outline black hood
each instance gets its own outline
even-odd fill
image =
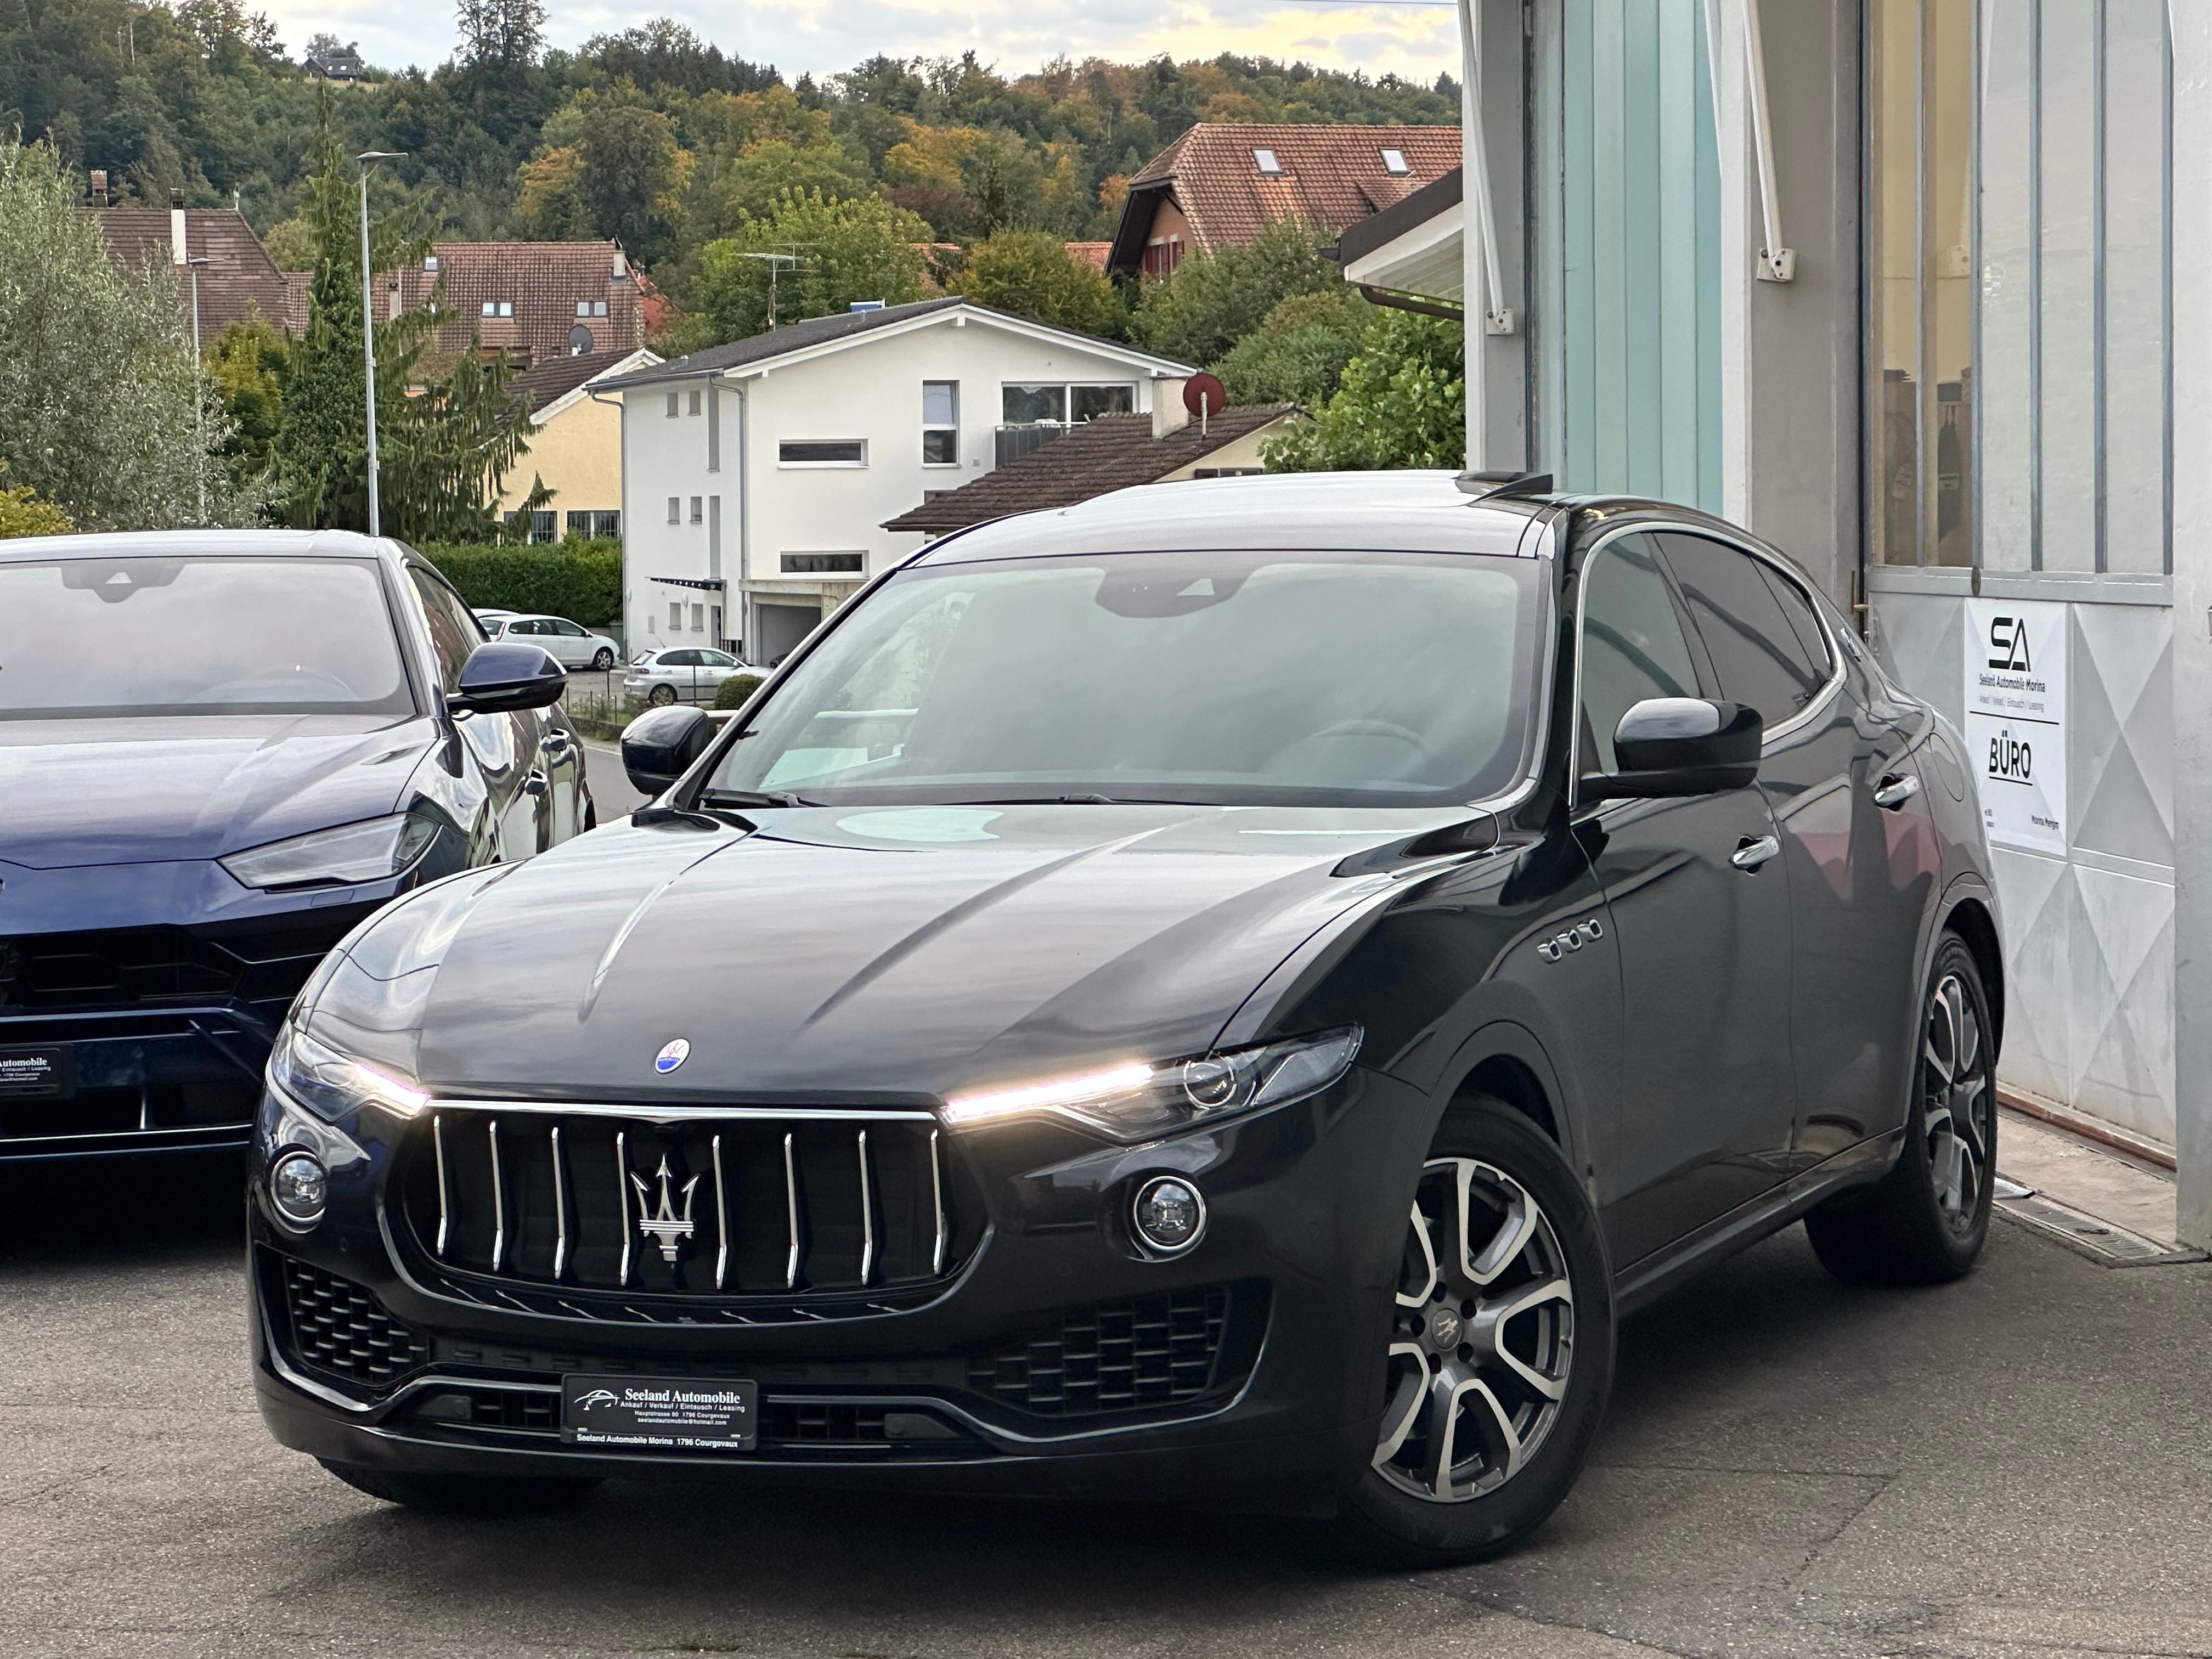
[[[1389,879],[1331,874],[1346,855],[1449,821],[1450,814],[1054,805],[1004,809],[810,809],[765,813],[755,835],[620,827],[594,834],[444,901],[425,896],[419,931],[450,938],[427,951],[404,907],[354,950],[372,975],[440,960],[422,1023],[420,1079],[440,1092],[631,1100],[930,1097],[1097,1058],[1166,1058],[1206,1049],[1239,1006],[1288,953]],[[657,1076],[653,1057],[678,1037],[691,1045],[681,1070]]]

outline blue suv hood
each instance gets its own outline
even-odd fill
[[[199,860],[397,810],[416,764],[440,737],[434,721],[422,718],[395,723],[319,714],[301,717],[189,716],[132,719],[0,721],[0,861],[34,869]]]

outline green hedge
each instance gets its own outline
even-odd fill
[[[442,544],[425,545],[421,550],[451,581],[470,607],[501,609],[562,617],[590,628],[619,622],[623,615],[623,568],[621,548],[617,541],[572,539],[555,544],[508,545]]]
[[[735,709],[742,707],[763,682],[765,677],[758,674],[736,674],[723,681],[718,688],[713,705],[716,709]]]

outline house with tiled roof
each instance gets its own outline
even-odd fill
[[[1261,444],[1297,413],[1295,404],[1231,406],[1194,419],[1177,398],[1156,398],[1152,416],[1114,415],[1069,428],[1055,439],[956,489],[928,492],[922,504],[884,523],[884,530],[934,537],[1015,514],[1063,508],[1121,489],[1197,478],[1243,476],[1264,471]]]
[[[170,208],[96,205],[81,210],[100,228],[112,258],[133,270],[150,264],[172,268],[189,304],[193,259],[207,261],[197,267],[200,325],[203,342],[210,342],[226,325],[258,315],[280,329],[293,328],[292,316],[304,299],[292,294],[286,279],[241,214],[229,208],[186,208],[179,204]],[[94,201],[105,201],[105,189],[95,187]]]
[[[1050,437],[1049,448],[1070,443],[1098,421],[1123,416],[1148,433],[1155,408],[1177,408],[1192,368],[1127,344],[1065,330],[951,296],[811,319],[592,384],[597,396],[622,399],[626,640],[634,651],[668,646],[733,648],[756,665],[776,663],[869,578],[913,551],[914,537],[883,526],[934,491],[954,492]]]
[[[505,520],[528,510],[532,520],[524,529],[532,542],[553,542],[568,534],[611,538],[620,536],[622,521],[622,417],[619,400],[595,398],[592,390],[600,382],[658,365],[663,359],[647,349],[605,350],[552,359],[522,370],[509,380],[509,389],[527,405],[537,429],[528,440],[528,450],[499,483],[499,508]],[[540,483],[552,494],[541,506],[526,506]]]
[[[1187,255],[1248,245],[1273,221],[1293,217],[1338,234],[1460,165],[1461,143],[1457,127],[1402,125],[1311,125],[1200,123],[1186,131],[1132,179],[1106,265],[1109,272],[1165,276]]]
[[[449,356],[464,350],[475,337],[485,351],[504,352],[510,361],[525,368],[566,357],[641,349],[646,338],[644,286],[617,242],[441,242],[419,262],[380,276],[385,313],[390,318],[426,305],[441,278],[444,279],[445,319],[435,332],[435,349]]]

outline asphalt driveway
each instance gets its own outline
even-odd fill
[[[2212,1446],[2203,1397],[2212,1267],[2103,1268],[2009,1224],[1997,1227],[1985,1267],[1963,1285],[1910,1294],[1846,1291],[1828,1281],[1795,1231],[1753,1251],[1629,1323],[1613,1417],[1582,1487],[1528,1547],[1486,1566],[1415,1576],[1347,1568],[1298,1525],[1127,1506],[1102,1510],[945,1500],[764,1499],[711,1490],[614,1485],[563,1517],[487,1523],[414,1516],[371,1503],[264,1437],[244,1378],[234,1165],[0,1176],[0,1651],[10,1655],[482,1655],[719,1652],[845,1659],[911,1656],[1424,1655],[2002,1656],[2212,1655]]]

